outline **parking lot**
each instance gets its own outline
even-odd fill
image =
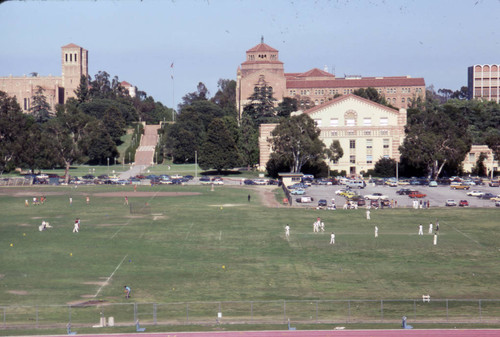
[[[391,200],[397,201],[397,207],[412,207],[413,199],[405,195],[399,195],[395,192],[402,188],[410,188],[428,195],[421,200],[429,201],[430,207],[445,207],[446,200],[450,199],[454,199],[457,203],[461,200],[467,200],[470,207],[495,207],[495,202],[478,198],[473,196],[467,196],[468,191],[476,190],[484,192],[489,192],[496,195],[500,195],[500,188],[496,187],[482,186],[471,186],[469,190],[454,190],[445,185],[436,187],[420,186],[405,186],[391,187],[387,185],[377,185],[369,184],[363,189],[353,189],[353,191],[361,195],[365,195],[377,192],[387,196]],[[335,191],[346,187],[343,185],[312,185],[306,189],[306,195],[313,197],[313,202],[305,204],[296,203],[294,195],[293,205],[296,207],[306,207],[317,206],[318,200],[322,199],[326,199],[329,206],[333,197],[338,208],[343,206],[346,199],[342,196],[336,195]]]

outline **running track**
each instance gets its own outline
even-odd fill
[[[240,331],[218,332],[186,332],[164,333],[146,333],[148,332],[129,334],[107,334],[91,335],[77,334],[78,337],[92,337],[96,336],[103,337],[199,337],[292,337],[453,337],[474,337],[479,336],[483,337],[500,336],[500,330],[487,329],[467,330],[458,329],[442,330],[406,330],[401,329],[397,330],[335,330],[311,331],[307,330],[295,331]]]

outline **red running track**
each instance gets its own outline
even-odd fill
[[[295,331],[239,331],[217,332],[183,332],[161,333],[149,333],[145,332],[141,333],[123,334],[103,334],[93,335],[77,334],[78,337],[92,337],[96,336],[103,337],[195,337],[288,337],[493,337],[491,336],[500,337],[500,330],[488,329],[457,329],[443,330],[439,329],[433,330],[405,330],[402,329],[398,330],[335,330],[309,331],[305,330]]]

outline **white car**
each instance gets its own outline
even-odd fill
[[[214,179],[213,177],[212,184],[217,185],[224,185],[224,183],[223,179],[219,177],[215,177]]]
[[[268,184],[268,180],[266,179],[255,179],[253,180],[256,186],[257,185],[266,185]]]
[[[388,196],[384,195],[381,193],[373,193],[371,194],[366,195],[363,197],[367,200],[383,200],[388,199]]]
[[[480,191],[474,190],[471,191],[467,192],[467,195],[470,196],[474,196],[479,197],[483,195],[485,193]]]
[[[445,204],[445,206],[457,206],[457,205],[456,201],[452,199],[448,199]]]

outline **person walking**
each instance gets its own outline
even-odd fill
[[[285,234],[286,238],[289,238],[290,234],[290,228],[288,224],[285,226]]]
[[[74,226],[73,233],[77,233],[79,232],[80,222],[78,218],[75,221]]]
[[[371,219],[370,215],[370,211],[368,207],[366,211],[366,216],[367,220],[370,220]]]
[[[374,235],[376,239],[378,236],[378,226],[375,226],[375,230]]]
[[[428,234],[432,234],[433,228],[433,224],[431,223],[430,222],[429,227]]]
[[[129,205],[128,197],[126,195],[124,198],[124,205]]]
[[[90,203],[90,197],[88,196],[86,196],[86,204],[89,205]]]

